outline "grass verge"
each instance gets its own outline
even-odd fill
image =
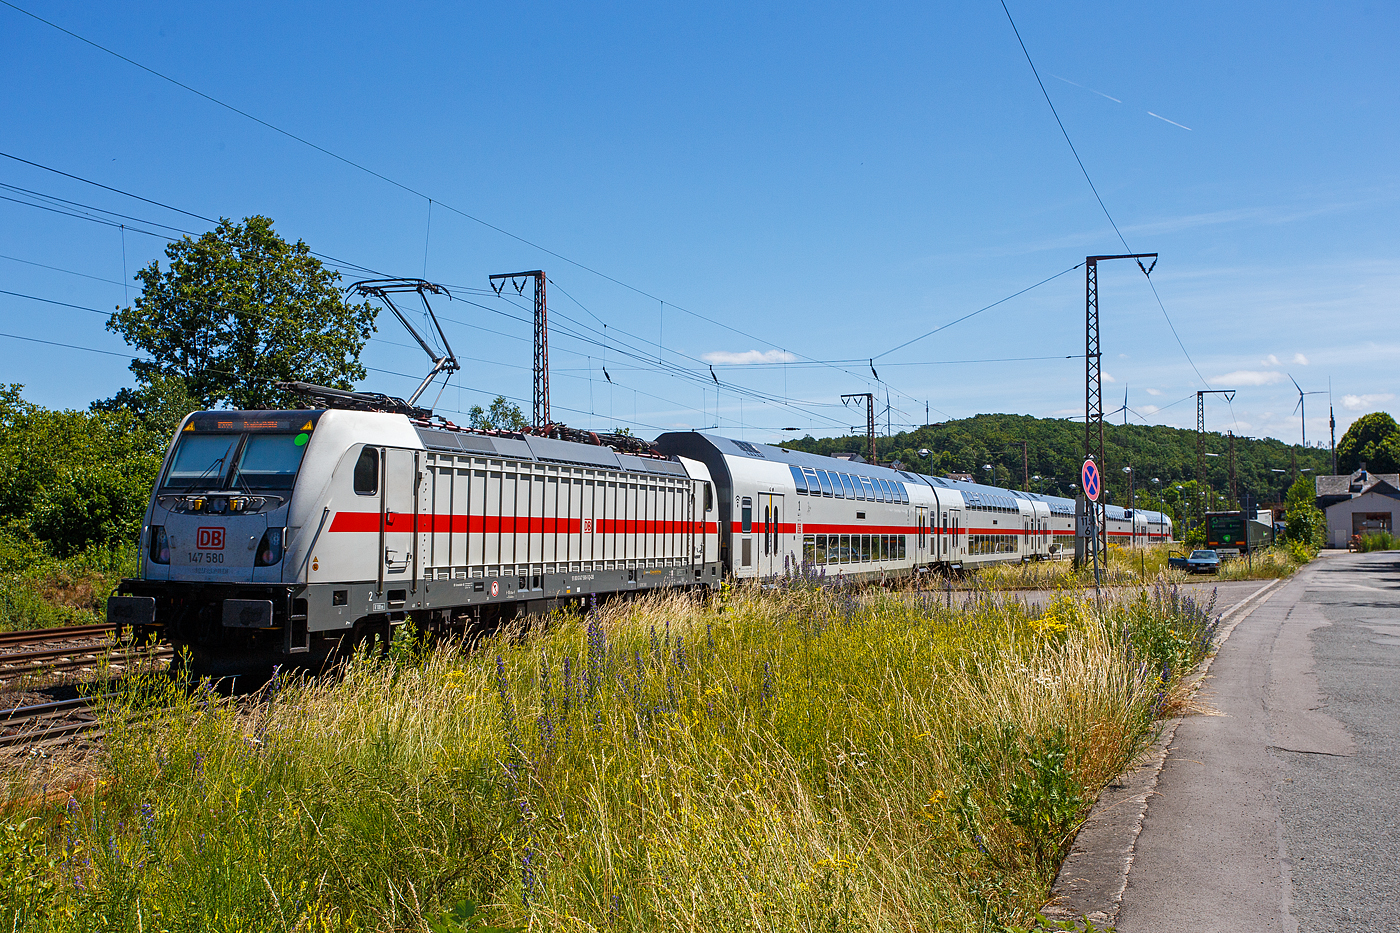
[[[14,777],[0,850],[0,925],[10,930],[484,930],[491,928],[595,930],[994,930],[1034,918],[1072,834],[1099,790],[1141,750],[1184,674],[1210,649],[1216,623],[1210,611],[1166,585],[1096,606],[1064,593],[1039,610],[989,594],[969,595],[949,610],[941,597],[844,591],[801,585],[779,592],[737,591],[706,607],[674,597],[612,606],[585,617],[557,617],[540,632],[512,633],[474,651],[427,649],[402,636],[384,657],[359,656],[334,679],[274,681],[256,700],[236,702],[153,675],[129,678],[101,710],[108,732],[93,792],[55,799],[34,775]]]
[[[92,624],[105,622],[105,600],[122,577],[135,575],[138,563],[135,546],[115,550],[95,549],[64,559],[53,557],[40,544],[0,530],[0,631]]]

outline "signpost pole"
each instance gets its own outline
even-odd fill
[[[1084,462],[1081,472],[1081,480],[1091,517],[1091,544],[1096,594],[1096,601],[1100,600],[1101,574],[1099,523],[1104,517],[1100,511],[1102,507],[1098,500],[1101,496],[1103,479],[1097,463],[1091,457]]]

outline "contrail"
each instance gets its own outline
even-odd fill
[[[1063,82],[1079,88],[1083,89],[1117,103],[1124,103],[1120,99],[1104,93],[1092,88],[1051,73],[1048,74]],[[1191,132],[1191,128],[1150,111],[1146,111],[1149,115]]]
[[[1050,73],[1052,77],[1054,77],[1064,82],[1083,89],[1089,90],[1093,93],[1110,100],[1119,103],[1123,102],[1116,98],[1086,86],[1069,80],[1054,74]]]
[[[1190,128],[1167,118],[1161,116],[1150,111],[1147,111],[1148,114],[1158,119],[1189,131],[1192,129]]]

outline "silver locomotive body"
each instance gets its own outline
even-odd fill
[[[542,611],[573,601],[668,587],[717,587],[720,571],[713,489],[704,465],[675,458],[626,454],[601,446],[535,437],[470,433],[385,412],[303,411],[199,412],[186,417],[167,455],[144,522],[141,577],[124,581],[108,605],[109,621],[158,633],[178,648],[188,647],[199,669],[216,672],[327,654],[347,635],[388,634],[392,625],[411,618],[427,629],[449,629]]]

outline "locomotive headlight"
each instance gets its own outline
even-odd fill
[[[170,564],[170,550],[167,533],[163,526],[151,526],[149,542],[149,558],[152,563],[159,564]]]
[[[263,536],[257,548],[255,556],[255,566],[271,566],[280,562],[284,553],[285,528],[269,528]]]

